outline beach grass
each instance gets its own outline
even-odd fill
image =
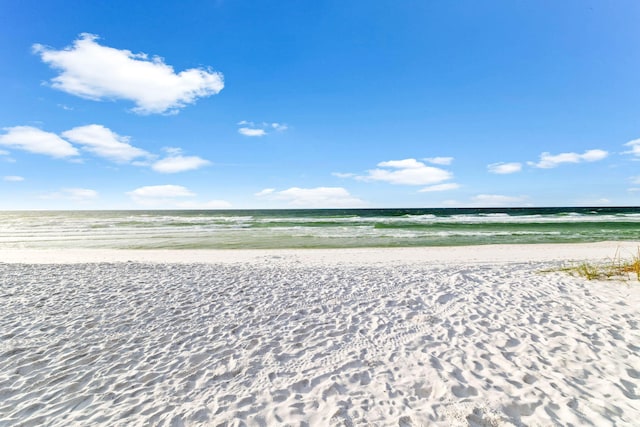
[[[583,262],[577,265],[562,268],[559,270],[564,272],[591,280],[633,280],[640,281],[640,248],[638,248],[637,253],[627,260],[621,256],[619,251],[611,258],[605,262],[600,263],[588,262]]]

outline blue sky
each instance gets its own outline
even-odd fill
[[[279,1],[66,1],[0,0],[0,87],[0,209],[294,208],[343,207],[573,206],[640,205],[640,2],[634,1]]]

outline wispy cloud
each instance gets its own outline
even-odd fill
[[[177,185],[157,185],[153,186],[148,186],[140,187],[126,194],[132,197],[149,198],[164,198],[187,197],[195,196],[195,193],[192,192],[185,187]]]
[[[67,141],[61,138],[54,133],[46,132],[34,127],[28,126],[16,126],[3,129],[7,132],[0,136],[0,145],[29,152],[46,155],[56,158],[63,158],[76,156],[79,154],[78,150]]]
[[[152,170],[161,173],[175,173],[195,170],[211,164],[208,160],[195,156],[183,156],[181,148],[165,148],[166,156],[159,160],[155,160],[158,156],[131,145],[129,136],[122,136],[101,125],[91,124],[92,125],[81,126],[62,132],[63,138],[53,133],[27,126],[19,126],[6,129],[7,133],[0,136],[0,144],[36,153],[46,154],[55,157],[66,157],[79,155],[79,151],[70,141],[78,145],[82,150],[92,154],[120,164],[131,164],[135,166],[150,166]],[[152,158],[155,162],[151,163]]]
[[[547,152],[543,152],[540,156],[539,162],[528,162],[529,165],[538,168],[542,168],[546,169],[553,168],[565,163],[570,163],[593,162],[601,160],[608,156],[608,152],[600,149],[591,149],[593,150],[588,150],[581,154],[572,152],[564,153],[553,155]]]
[[[99,38],[93,34],[82,33],[72,46],[61,50],[56,50],[37,43],[33,47],[34,52],[40,55],[43,62],[60,71],[59,75],[51,80],[51,85],[55,88],[83,98],[96,100],[107,99],[125,99],[135,102],[134,111],[141,114],[166,113],[175,113],[188,104],[194,103],[197,99],[219,93],[224,88],[223,75],[210,69],[194,68],[185,70],[178,73],[161,58],[156,56],[149,58],[147,54],[141,53],[135,54],[128,50],[121,50],[101,45],[95,41]]]
[[[174,185],[157,185],[153,186],[143,186],[126,193],[134,202],[143,205],[152,205],[165,204],[168,202],[174,202],[176,198],[193,197],[196,195],[184,186]]]
[[[306,208],[354,208],[367,206],[366,202],[358,198],[353,196],[345,189],[341,187],[327,187],[305,188],[294,187],[280,191],[271,188],[265,189],[255,194],[257,197],[266,198],[271,200],[282,201],[292,206]]]
[[[426,187],[418,191],[421,192],[437,192],[454,190],[460,188],[460,185],[456,183],[446,183],[442,184],[439,184]]]
[[[97,191],[91,189],[79,188],[66,188],[61,190],[41,196],[42,199],[57,200],[69,200],[79,202],[85,202],[90,201],[96,199],[99,195]]]
[[[172,148],[165,150],[169,152],[169,156],[159,160],[152,165],[152,169],[157,172],[164,173],[175,173],[198,169],[209,165],[211,162],[196,156],[183,156],[180,149]]]
[[[333,172],[331,175],[335,176],[339,178],[352,178],[356,176],[356,174],[354,173],[349,173]]]
[[[427,185],[436,184],[450,179],[454,176],[452,173],[443,169],[425,165],[424,163],[412,158],[407,159],[386,161],[378,163],[378,168],[367,171],[367,175],[361,175],[355,176],[356,179],[364,181],[380,181],[392,184],[405,185]]]
[[[628,179],[631,184],[634,185],[640,185],[640,176],[633,176],[635,177],[631,177]],[[640,190],[640,188],[636,187],[629,187],[631,188],[627,188],[627,191],[632,193],[639,192]]]
[[[630,151],[623,152],[626,154],[631,154],[639,158],[640,158],[640,139],[636,139],[623,144],[626,146],[630,147]]]
[[[264,136],[270,133],[270,131],[283,132],[287,130],[289,127],[285,124],[275,122],[271,123],[266,122],[258,123],[250,121],[243,120],[237,123],[237,125],[242,126],[238,130],[239,133],[245,136],[254,137],[259,137]]]
[[[597,197],[593,198],[583,198],[573,201],[571,205],[580,206],[584,206],[588,207],[595,206],[612,205],[612,201],[605,197],[600,198]]]
[[[480,194],[473,197],[472,201],[474,205],[484,207],[494,207],[517,206],[521,206],[528,198],[525,196],[511,196],[492,194]]]
[[[496,174],[510,174],[522,171],[522,164],[517,162],[511,162],[509,163],[494,163],[487,166],[489,172]]]
[[[77,127],[62,133],[62,135],[69,140],[82,146],[82,148],[100,157],[108,159],[117,163],[130,163],[134,158],[145,157],[151,157],[150,153],[135,147],[129,143],[131,137],[125,136],[121,136],[109,129],[101,125],[93,124],[89,125]]]
[[[20,182],[24,181],[24,177],[20,176],[4,176],[3,179],[4,181],[11,182]]]
[[[196,200],[192,200],[198,195],[184,186],[167,184],[165,185],[143,186],[126,193],[135,203],[143,206],[156,207],[165,207],[185,209],[222,209],[232,207],[231,203],[223,200],[212,200],[203,202]]]
[[[66,195],[73,200],[88,200],[93,199],[98,197],[98,192],[94,190],[90,189],[78,188],[71,188],[63,190]]]
[[[275,191],[275,189],[271,188],[266,188],[256,193],[253,194],[258,197],[262,197],[270,195],[274,193]]]
[[[289,127],[285,124],[274,122],[275,123],[271,123],[271,127],[275,130],[281,132],[286,131],[288,128]]]
[[[422,159],[429,163],[439,165],[451,165],[454,159],[453,157],[431,157],[427,158]]]
[[[211,200],[205,202],[191,201],[177,202],[175,206],[178,208],[183,209],[227,209],[232,207],[232,204],[230,202],[223,200]]]

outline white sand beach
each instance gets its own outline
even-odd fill
[[[570,245],[521,245],[437,248],[233,251],[0,250],[0,426],[136,425],[193,426],[241,425],[364,426],[633,426],[640,421],[640,283],[632,281],[587,281],[556,270],[570,262],[607,260],[618,252],[624,257],[635,254],[640,243],[606,243]]]

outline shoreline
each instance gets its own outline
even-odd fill
[[[543,262],[557,262],[604,261],[609,260],[618,255],[624,259],[638,255],[640,242],[627,242],[608,241],[592,243],[524,244],[461,246],[359,248],[301,249],[140,249],[0,249],[0,263],[49,264],[59,264],[132,262],[186,264],[225,264],[263,262],[269,261],[280,263],[293,262],[313,265],[336,264],[369,264],[388,263],[392,264],[477,263]]]

